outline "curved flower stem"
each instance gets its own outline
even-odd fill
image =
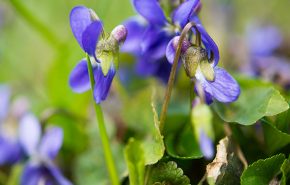
[[[163,131],[166,117],[168,105],[170,100],[171,94],[173,88],[175,77],[179,59],[180,57],[182,45],[182,43],[190,29],[193,27],[195,27],[195,23],[191,22],[189,22],[183,29],[179,39],[178,44],[175,55],[169,78],[165,96],[160,117],[160,121],[159,128],[162,135],[163,133]]]
[[[110,146],[110,144],[106,129],[103,114],[102,109],[100,105],[101,104],[98,104],[94,103],[95,110],[98,124],[99,128],[99,131],[102,143],[103,149],[107,167],[111,181],[111,184],[114,185],[120,185],[119,180],[116,168],[113,157],[112,152]],[[92,92],[93,94],[93,88],[95,84],[92,66],[90,59],[90,58],[87,54],[87,59],[88,69],[90,80]]]

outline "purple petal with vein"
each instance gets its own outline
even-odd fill
[[[235,101],[238,99],[240,92],[240,88],[238,84],[234,78],[228,73],[223,69],[218,67],[214,67],[215,75],[215,80],[212,82],[207,81],[199,71],[196,76],[197,80],[199,80],[204,90],[208,93],[214,98],[221,102],[227,103]]]

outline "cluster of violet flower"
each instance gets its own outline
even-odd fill
[[[138,73],[148,76],[152,75],[159,77],[166,82],[169,76],[179,37],[182,30],[189,22],[194,22],[195,26],[192,30],[193,33],[201,36],[202,45],[198,46],[192,43],[190,37],[186,38],[182,45],[182,58],[186,71],[191,70],[190,79],[197,79],[196,88],[196,92],[206,98],[206,101],[209,105],[215,99],[221,102],[227,103],[235,101],[238,97],[240,93],[240,88],[234,78],[223,69],[217,66],[219,59],[219,51],[217,46],[213,40],[206,31],[198,17],[198,13],[201,7],[201,0],[188,0],[179,5],[172,13],[170,19],[166,17],[158,0],[133,0],[133,5],[141,17],[133,17],[124,22],[124,26],[117,26],[108,37],[104,32],[102,24],[99,18],[92,10],[82,6],[77,6],[71,11],[70,20],[72,32],[81,47],[90,57],[90,62],[92,63],[95,83],[94,92],[95,100],[98,104],[107,97],[111,83],[115,75],[118,65],[116,54],[119,51],[120,43],[124,42],[121,51],[130,53],[135,56],[137,61],[136,68]],[[90,83],[86,60],[82,59],[72,72],[70,78],[70,85],[75,92],[83,92],[90,89]],[[188,69],[188,62],[193,62],[185,59],[197,59],[200,61],[194,61],[195,65],[194,69]],[[203,92],[198,92],[198,86],[202,86]]]
[[[104,31],[102,24],[96,13],[92,10],[83,6],[77,6],[71,11],[70,18],[71,29],[76,39],[83,50],[88,54],[89,58],[81,60],[74,69],[70,76],[70,86],[76,92],[83,92],[90,89],[90,80],[88,68],[88,64],[92,65],[95,84],[93,88],[94,96],[96,103],[99,104],[106,99],[113,79],[116,73],[118,66],[118,59],[117,55],[119,51],[132,54],[136,59],[136,70],[138,74],[145,76],[156,76],[164,82],[168,81],[170,73],[182,31],[189,24],[193,24],[191,31],[181,43],[181,56],[178,62],[183,63],[186,73],[191,80],[195,82],[195,88],[191,90],[196,92],[205,103],[210,104],[215,100],[225,103],[229,103],[235,101],[239,97],[240,91],[240,87],[234,78],[223,69],[217,66],[219,59],[219,51],[218,47],[206,30],[199,19],[198,14],[201,8],[201,4],[200,0],[187,0],[180,4],[171,14],[170,18],[166,17],[158,0],[133,0],[133,4],[139,15],[132,17],[125,21],[123,25],[117,26],[108,36]],[[200,148],[207,158],[213,157],[213,143],[202,128],[199,133]],[[196,43],[192,43],[192,34],[196,37]]]
[[[5,85],[0,85],[0,160],[0,166],[13,165],[19,163],[25,163],[21,178],[20,184],[24,185],[47,184],[52,184],[69,185],[71,184],[62,174],[57,166],[53,162],[62,145],[63,139],[63,133],[61,128],[56,127],[52,127],[46,130],[46,131],[42,136],[41,129],[41,125],[35,116],[29,112],[28,103],[25,99],[21,98],[16,100],[11,105],[10,100],[11,92],[9,87]]]

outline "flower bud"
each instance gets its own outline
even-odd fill
[[[186,39],[185,38],[182,42],[181,49],[181,53],[185,53],[187,50],[191,45],[191,43]],[[180,37],[181,36],[175,36],[173,39],[173,46],[175,50],[177,50],[178,44]]]
[[[111,35],[119,42],[117,43],[122,43],[126,40],[127,34],[127,30],[125,26],[123,25],[119,25],[117,26],[112,30]]]
[[[201,61],[203,61],[207,60],[207,54],[206,50],[200,47],[196,47],[192,46],[186,50],[185,55],[183,62],[186,73],[189,78],[193,78],[195,75],[197,68]]]

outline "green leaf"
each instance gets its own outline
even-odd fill
[[[281,131],[286,133],[290,133],[290,126],[289,122],[290,118],[290,109],[288,109],[288,110],[276,116],[276,118],[275,123],[274,123],[277,128],[277,129],[281,130]]]
[[[151,104],[152,108],[154,124],[154,128],[150,136],[147,137],[143,142],[143,146],[145,157],[145,163],[146,165],[151,164],[155,164],[158,160],[162,158],[164,154],[165,148],[163,140],[163,137],[160,132],[159,127],[159,122],[158,115],[156,111],[154,103],[152,102]]]
[[[281,167],[282,175],[281,181],[280,184],[283,185],[287,185],[287,179],[289,178],[290,174],[290,154],[288,158],[289,159],[286,159],[283,163]]]
[[[150,173],[151,175],[149,178],[148,183],[146,184],[153,185],[168,185],[166,184],[175,185],[190,185],[190,181],[188,177],[184,175],[182,169],[177,167],[177,165],[175,162],[171,161],[170,161],[166,163],[164,162],[160,162],[157,164],[151,167],[152,168]]]
[[[241,86],[241,95],[237,101],[230,104],[225,104],[217,102],[214,102],[213,107],[217,113],[224,121],[229,122],[235,122],[244,125],[251,125],[261,118],[265,116],[272,116],[280,113],[286,111],[289,107],[288,103],[285,100],[276,89],[269,85],[257,80],[252,80],[248,79],[246,80],[240,80],[239,82]]]
[[[159,124],[156,109],[155,111],[154,103],[152,100],[153,95],[152,94],[152,88],[146,88],[139,92],[135,95],[131,97],[125,102],[124,107],[128,107],[123,109],[123,117],[128,125],[132,129],[138,134],[140,134],[135,137],[142,142],[142,146],[144,151],[145,161],[145,165],[154,164],[163,157],[164,152],[165,148],[163,141],[163,137],[159,130]]]
[[[290,144],[290,135],[279,130],[272,124],[267,121],[263,119],[262,121],[263,125],[262,123],[264,133],[264,137],[267,148],[268,153],[272,153],[283,147],[284,147],[289,144]]]
[[[273,156],[270,158],[259,160],[250,165],[243,173],[241,179],[241,185],[268,185],[276,176],[280,171],[280,168],[285,159],[285,157],[283,154],[280,154]]]
[[[202,158],[203,156],[202,152],[200,150],[199,145],[197,141],[195,136],[193,135],[192,128],[191,128],[189,123],[187,124],[186,122],[186,126],[181,130],[177,130],[165,136],[165,142],[167,153],[171,156],[175,158],[182,159],[193,159]]]
[[[132,138],[131,138],[125,148],[125,158],[129,172],[129,175],[130,185],[143,185],[144,183],[145,162],[144,157],[144,152],[140,142],[135,140]]]
[[[226,137],[221,140],[220,141],[217,147],[217,153],[215,158],[211,163],[207,165],[206,169],[207,175],[207,180],[210,185],[215,184],[215,185],[234,184],[239,184],[241,173],[242,175],[243,166],[240,160],[235,152],[236,150],[236,146],[230,137]]]

